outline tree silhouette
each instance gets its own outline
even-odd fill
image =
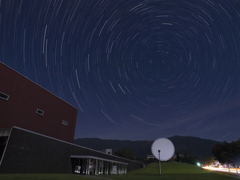
[[[231,164],[235,166],[236,168],[240,163],[240,139],[236,140],[238,141],[234,141],[230,143],[224,141],[223,143],[219,143],[215,145],[212,149],[212,153],[215,155],[216,159],[218,159],[221,164]]]
[[[132,150],[128,148],[124,148],[122,149],[121,149],[115,152],[114,155],[125,158],[129,159],[133,159],[131,160],[135,159],[134,156],[134,154]]]

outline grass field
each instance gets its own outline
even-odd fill
[[[158,163],[154,163],[142,169],[137,170],[129,173],[127,175],[117,176],[107,176],[109,177],[108,178],[116,180],[161,180],[159,179],[166,180],[232,180],[237,178],[226,175],[220,174],[211,171],[203,170],[202,168],[192,165],[184,163],[170,162],[166,162],[168,163],[162,163],[162,173],[160,176],[159,173]]]
[[[232,180],[237,178],[233,177],[216,173],[209,171],[203,169],[196,166],[183,163],[171,162],[166,163],[162,163],[162,176],[159,175],[158,163],[154,163],[142,169],[131,172],[126,175],[111,175],[105,176],[103,175],[91,177],[91,176],[72,175],[60,174],[26,174],[4,175],[0,175],[0,180],[91,180],[96,179],[127,180],[161,180],[159,179],[166,180]]]
[[[92,178],[85,176],[74,175],[62,174],[8,174],[4,175],[0,175],[0,180],[93,180]]]

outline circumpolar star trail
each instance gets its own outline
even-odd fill
[[[110,139],[151,140],[161,137],[169,137],[174,135],[193,136],[210,139],[232,141],[239,138],[240,112],[240,0],[128,0],[0,0],[0,61],[14,69],[67,102],[78,108],[78,114],[75,138],[82,137],[94,137]]]

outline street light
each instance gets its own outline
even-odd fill
[[[159,158],[159,173],[161,176],[161,167],[160,154],[160,150],[158,150]]]

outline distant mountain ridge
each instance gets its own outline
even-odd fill
[[[148,154],[149,155],[152,154],[151,151],[151,146],[153,142],[154,141],[149,141],[145,140],[141,141],[121,140],[110,140],[95,138],[77,138],[79,139],[75,139],[74,143],[78,145],[100,151],[107,149],[112,149],[113,151],[114,152],[120,149],[124,148],[128,148],[132,150],[137,158],[146,158]],[[200,157],[198,158],[204,157],[215,156],[211,153],[211,149],[218,141],[211,140],[207,139],[203,139],[196,137],[186,136],[188,137],[180,136],[175,136],[168,138],[172,141],[175,147],[175,153],[184,154],[182,153],[188,152],[191,156]]]

